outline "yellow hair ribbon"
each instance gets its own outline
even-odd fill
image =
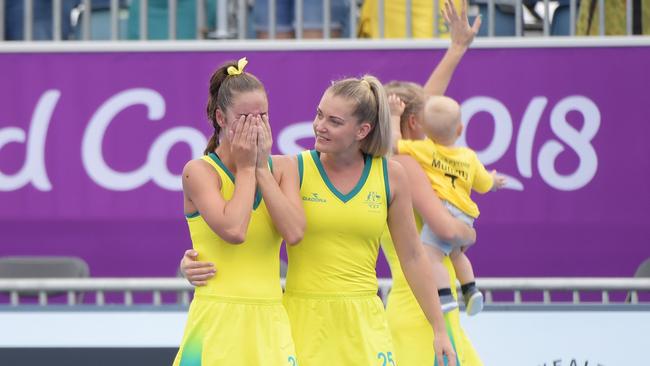
[[[228,75],[239,75],[244,71],[244,67],[246,66],[248,62],[245,56],[242,58],[238,60],[237,69],[233,66],[228,66],[227,71]]]

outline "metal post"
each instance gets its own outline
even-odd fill
[[[168,0],[168,37],[171,41],[176,39],[177,19],[177,0]]]
[[[523,34],[522,29],[522,0],[516,0],[515,9],[515,14],[516,20],[515,18],[516,32],[516,36],[520,38]]]
[[[488,290],[486,292],[486,304],[490,304],[493,303],[493,295],[492,291]]]
[[[379,0],[378,3],[378,18],[379,34],[379,38],[383,39],[384,37],[384,13],[385,7],[384,0]]]
[[[147,0],[140,0],[140,17],[139,22],[140,40],[147,40],[148,38],[148,7]]]
[[[99,306],[103,306],[105,303],[104,292],[100,290],[96,292],[96,305]]]
[[[413,38],[412,25],[412,0],[406,0],[405,5],[405,14],[406,18],[405,21],[406,29],[406,33],[405,31],[406,38]],[[436,26],[436,24],[434,21],[434,26]],[[436,0],[434,0],[435,3]]]
[[[205,7],[204,0],[196,0],[196,39],[202,39],[204,33],[203,33],[205,26]]]
[[[5,31],[4,33],[5,26],[4,22],[5,16],[4,12],[5,14],[4,8],[5,10],[4,1],[6,0],[0,0],[0,41],[3,41],[5,38]]]
[[[247,36],[247,21],[246,10],[247,12],[246,5],[246,0],[238,0],[238,38],[244,40]]]
[[[268,0],[268,7],[269,11],[268,18],[268,35],[270,39],[275,39],[276,35],[276,0]]]
[[[11,306],[18,306],[20,302],[18,292],[16,291],[11,291],[10,294],[10,302]]]
[[[91,0],[83,0],[83,4],[82,27],[82,40],[90,40],[91,38],[90,22],[91,12],[92,7]]]
[[[67,301],[69,306],[72,306],[76,304],[76,299],[74,291],[67,291]]]
[[[599,11],[599,32],[601,36],[605,36],[605,4],[604,0],[600,0],[598,1]]]
[[[295,3],[295,24],[296,22],[295,37],[297,39],[302,39],[303,37],[303,0],[297,0]]]
[[[633,25],[633,17],[632,0],[626,0],[626,34],[628,35],[632,35],[633,29],[632,31]]]
[[[439,4],[439,0],[433,0],[433,37],[435,38],[439,38],[439,21],[440,13]]]
[[[110,7],[110,17],[111,17],[110,21],[111,25],[111,40],[119,40],[119,7],[118,0],[111,0]]]
[[[550,291],[546,290],[544,290],[543,293],[543,302],[544,304],[548,304],[552,302],[551,297]]]
[[[329,39],[331,35],[330,33],[331,31],[331,7],[330,0],[323,0],[323,28],[322,30],[324,39]]]
[[[570,0],[570,34],[571,36],[575,36],[576,32],[576,11],[577,13],[576,4],[576,0]]]
[[[24,19],[23,25],[24,37],[24,41],[31,41],[33,38],[33,0],[25,0],[24,5],[24,13],[23,11]]]
[[[124,305],[127,306],[132,306],[133,304],[133,295],[132,291],[125,291],[124,294]]]
[[[47,297],[47,295],[45,291],[39,291],[38,294],[38,298],[39,306],[46,306],[48,302]],[[55,2],[58,0],[54,0]]]
[[[489,37],[494,37],[495,35],[495,4],[494,0],[489,0],[488,3],[488,16],[489,20],[488,33]]]
[[[544,37],[546,37],[550,36],[550,17],[549,0],[544,0],[544,6],[543,29],[543,33]]]
[[[61,5],[62,5],[61,0],[53,0],[52,5],[52,32],[54,41],[61,41],[62,36],[62,32],[61,27],[62,26],[61,21],[62,12]]]
[[[218,0],[216,10],[217,27],[216,36],[219,38],[226,38],[228,35],[227,14],[228,10],[227,5],[227,0]]]
[[[356,10],[357,12],[357,7],[354,1],[350,1],[349,16],[349,25],[350,23],[349,31],[349,38],[354,39],[357,37],[357,17]]]

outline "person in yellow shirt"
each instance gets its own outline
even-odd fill
[[[447,335],[437,294],[430,284],[432,273],[413,220],[410,192],[406,175],[400,165],[384,157],[390,150],[390,115],[386,96],[382,85],[376,78],[368,75],[361,78],[344,79],[333,83],[322,96],[313,125],[315,136],[314,150],[304,152],[298,155],[301,179],[301,192],[307,223],[304,239],[297,246],[288,248],[289,263],[284,301],[291,323],[299,362],[304,366],[337,365],[348,366],[381,364],[392,365],[400,361],[394,357],[390,333],[382,303],[378,297],[375,267],[381,237],[388,224],[406,279],[436,335],[433,345],[440,366],[446,356],[450,365],[456,365],[455,352]]]
[[[387,94],[396,94],[406,105],[400,119],[400,134],[406,139],[422,139],[426,137],[421,128],[426,96],[444,94],[460,61],[472,42],[480,27],[480,17],[470,26],[465,12],[457,13],[452,6],[442,13],[450,28],[451,42],[445,54],[431,74],[424,87],[412,82],[394,81],[386,85]],[[402,366],[414,366],[434,364],[435,355],[426,348],[434,336],[405,280],[395,253],[390,235],[385,235],[382,239],[382,249],[389,263],[393,280],[386,306],[389,325],[391,329],[396,356]],[[418,227],[419,231],[425,222],[437,236],[460,246],[469,245],[475,241],[475,231],[459,220],[453,218],[437,197],[421,167],[414,159],[407,155],[397,155],[392,158],[398,161],[405,169],[409,177]],[[482,362],[468,337],[461,326],[458,308],[444,314],[448,332],[457,354],[459,364],[465,366],[483,366]],[[456,298],[456,275],[449,257],[445,257],[443,263],[448,273],[450,290]]]
[[[604,1],[604,34],[608,36],[613,35],[627,35],[627,1]],[[600,17],[599,4],[598,0],[584,0],[580,2],[576,25],[576,35],[598,36],[600,33]],[[650,0],[639,0],[637,1],[632,1],[632,34],[641,34],[646,35],[650,34]]]
[[[304,212],[297,193],[299,184],[296,165],[287,157],[270,157],[271,133],[268,118],[268,104],[265,89],[257,78],[244,70],[247,61],[228,62],[215,71],[210,80],[207,114],[215,130],[202,157],[186,163],[182,174],[184,210],[194,250],[200,253],[199,261],[215,263],[219,269],[218,277],[195,290],[182,342],[173,366],[208,365],[229,365],[238,366],[265,365],[286,366],[288,361],[296,361],[296,354],[288,316],[282,304],[282,292],[278,269],[280,244],[283,238],[290,245],[298,243],[303,237],[305,226]]]
[[[401,140],[399,133],[393,134],[397,140],[396,152],[414,157],[425,171],[434,189],[452,215],[471,226],[480,213],[477,206],[470,197],[472,189],[482,194],[505,186],[505,178],[494,171],[488,172],[479,160],[475,152],[468,148],[453,146],[462,132],[460,106],[453,99],[443,96],[432,96],[425,102],[422,130],[429,138],[422,140]],[[443,256],[450,256],[460,280],[467,314],[474,315],[483,309],[483,296],[476,286],[472,266],[464,252],[468,247],[460,247],[440,239],[425,225],[422,230],[421,237],[434,266],[439,293],[444,313],[459,307],[451,292],[446,269],[442,265]],[[393,94],[390,98],[394,123],[398,126],[404,105],[399,98]]]
[[[383,38],[407,38],[407,15],[411,19],[409,32],[413,38],[422,38],[429,39],[434,37],[434,28],[441,39],[450,37],[450,31],[444,18],[440,15],[434,20],[434,5],[438,11],[444,11],[445,7],[449,5],[447,0],[394,0],[381,2],[377,0],[364,0],[360,12],[358,30],[358,37],[363,38],[381,38],[380,26],[383,28]],[[381,3],[383,14],[382,13],[383,24],[380,24],[379,9]],[[453,4],[460,8],[462,0],[453,0]]]

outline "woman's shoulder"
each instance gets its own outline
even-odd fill
[[[219,175],[217,171],[214,166],[207,161],[204,157],[200,157],[202,158],[193,159],[187,162],[184,167],[182,173],[183,180],[186,181],[191,178],[200,177],[201,180],[208,179],[213,179],[220,180]]]
[[[198,172],[212,168],[211,167],[211,165],[203,158],[205,157],[201,157],[199,158],[193,159],[187,162],[183,168],[183,172]]]

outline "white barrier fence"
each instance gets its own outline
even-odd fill
[[[45,32],[50,40],[59,41],[74,37],[80,40],[118,40],[124,38],[129,17],[137,17],[138,36],[140,40],[150,39],[148,23],[166,21],[167,39],[176,40],[178,28],[194,17],[194,39],[245,39],[251,36],[248,23],[253,21],[253,1],[239,0],[195,0],[194,4],[184,3],[185,10],[195,8],[194,14],[186,14],[181,10],[177,0],[168,0],[166,7],[156,4],[149,7],[148,0],[140,0],[137,7],[127,1],[111,0],[109,5],[93,6],[92,0],[80,0],[74,8],[60,0],[53,0],[50,8],[41,3],[36,7],[33,0],[0,0],[0,41],[5,40],[5,23],[12,23],[9,17],[21,17],[23,40],[41,39],[36,35]],[[523,36],[526,27],[524,13],[541,26],[541,33],[545,38],[553,35],[554,24],[568,22],[563,26],[569,29],[557,34],[575,36],[580,0],[557,1],[549,0],[540,1],[537,7],[529,6],[522,0],[473,0],[470,9],[472,16],[483,12],[487,36],[492,37],[499,35],[497,30],[499,18],[507,23],[508,34],[519,37]],[[322,38],[327,39],[331,37],[332,23],[340,22],[347,23],[348,38],[357,39],[357,26],[360,20],[360,1],[344,1],[344,9],[340,9],[330,0],[322,0]],[[430,17],[433,24],[440,24],[440,2],[434,1],[432,14],[423,14],[422,4],[414,6],[413,0],[408,0],[403,4],[405,38],[413,38],[413,18]],[[640,5],[633,0],[618,0],[624,3],[625,35],[635,34],[635,24],[642,15]],[[606,36],[605,21],[606,17],[605,0],[582,1],[583,8],[592,4],[591,18],[597,19],[599,36]],[[388,10],[394,10],[386,0],[378,0],[376,5],[379,38],[384,38]],[[302,39],[304,31],[304,0],[295,0],[295,38]],[[274,15],[277,5],[275,0],[268,0],[268,38],[275,39],[278,32],[277,21]],[[208,7],[213,7],[214,24],[208,25]],[[438,27],[433,27],[432,38],[440,37]],[[74,27],[74,34],[64,34],[64,28]],[[333,14],[343,12],[338,18],[333,19]],[[179,12],[185,18],[179,22]],[[514,22],[514,29],[510,29],[510,22]],[[22,2],[22,6],[17,6],[17,2]],[[5,7],[6,2],[13,7]],[[562,17],[556,13],[566,13]],[[44,23],[46,17],[52,18]]]
[[[5,301],[0,297],[0,305],[18,307],[23,300],[37,298],[38,306],[46,306],[50,304],[49,297],[54,294],[67,294],[67,299],[64,303],[70,306],[81,304],[85,305],[102,306],[106,305],[106,294],[121,295],[123,306],[146,305],[160,306],[169,303],[164,297],[164,293],[173,293],[177,295],[171,303],[188,306],[193,287],[182,278],[89,278],[87,279],[0,279],[0,293],[9,294]],[[650,293],[650,278],[482,278],[477,280],[477,285],[485,292],[487,305],[568,304],[574,305],[624,303],[632,305],[642,303],[650,304],[648,298],[639,298],[639,293]],[[385,301],[392,285],[392,279],[380,278],[378,282],[378,294]],[[152,296],[149,302],[134,301],[134,293],[144,293]],[[623,301],[612,298],[611,293],[624,293]],[[570,294],[570,301],[566,299],[566,294]]]
[[[471,319],[461,312],[461,323],[485,365],[516,366],[591,366],[648,365],[647,344],[650,321],[650,279],[612,278],[484,278],[477,281],[486,294],[487,310]],[[192,288],[183,278],[96,278],[88,279],[0,279],[0,293],[10,294],[0,298],[0,353],[18,355],[22,361],[29,355],[37,356],[55,350],[69,350],[70,355],[57,353],[58,357],[68,357],[84,350],[98,354],[129,350],[143,354],[139,364],[145,365],[152,352],[173,354],[180,343],[187,318],[187,308]],[[379,293],[384,299],[391,289],[391,279],[379,279]],[[53,293],[62,294],[64,302],[47,301]],[[152,300],[148,302],[138,301],[142,292]],[[166,301],[171,291],[176,302],[170,303]],[[112,297],[117,294],[122,301],[114,304]],[[531,299],[528,293],[536,293],[536,298]],[[556,296],[557,292],[565,293],[565,297]],[[23,297],[31,299],[31,303],[23,301]]]

